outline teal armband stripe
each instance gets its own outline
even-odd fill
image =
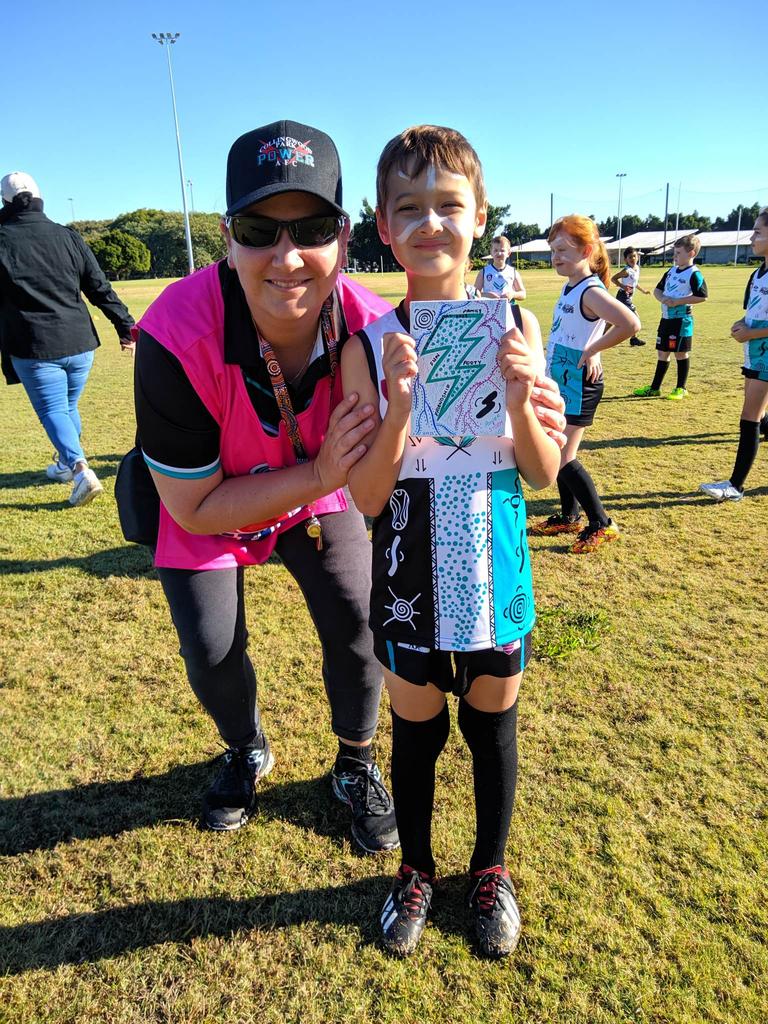
[[[158,462],[149,457],[146,453],[143,453],[145,461],[150,468],[159,474],[173,478],[189,480],[202,479],[212,476],[220,469],[221,465],[220,457],[212,463],[203,467],[188,469],[169,466]]]

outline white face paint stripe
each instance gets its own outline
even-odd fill
[[[406,226],[400,234],[395,239],[398,244],[404,244],[416,230],[420,229],[431,221],[437,223],[442,230],[446,229],[456,237],[461,237],[461,228],[449,217],[442,217],[435,214],[433,210],[430,213],[420,219],[420,220]]]
[[[409,181],[412,180],[410,176],[400,169],[398,169],[398,175],[399,177]]]
[[[436,181],[436,170],[434,165],[428,165],[426,172],[426,187],[430,190],[434,190]]]

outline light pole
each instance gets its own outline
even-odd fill
[[[191,179],[187,179],[187,186],[189,190],[190,206],[190,212],[193,213],[195,212],[194,206],[193,189],[193,183]]]
[[[152,33],[152,37],[162,46],[166,46],[169,76],[178,156],[181,189],[189,270],[190,273],[194,272],[194,263],[191,234],[187,205],[181,146],[171,59],[171,47],[179,37],[180,33]]]
[[[71,208],[71,217],[73,223],[75,220],[75,211],[74,206],[73,197],[68,197],[68,201],[70,202]]]
[[[617,238],[618,242],[617,253],[617,267],[620,263],[621,253],[622,227],[622,204],[623,178],[627,176],[625,172],[620,172],[615,175],[619,180],[618,206],[617,217]]]

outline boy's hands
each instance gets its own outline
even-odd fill
[[[515,327],[506,333],[501,339],[497,356],[497,361],[506,383],[507,408],[520,408],[530,397],[538,376],[537,367],[537,360],[521,332]]]
[[[411,412],[412,390],[411,383],[417,375],[417,358],[414,340],[410,335],[398,332],[388,332],[383,335],[383,366],[387,389],[388,410],[399,417],[408,418]]]
[[[745,320],[742,318],[733,324],[730,332],[732,337],[738,342],[744,343],[751,340],[751,331],[747,326]]]

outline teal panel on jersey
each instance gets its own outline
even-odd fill
[[[763,375],[768,372],[768,336],[761,338],[751,339],[748,343],[748,360],[749,368]],[[751,325],[758,328],[768,327],[768,322],[757,321]]]
[[[578,362],[582,355],[582,351],[563,345],[555,344],[550,367],[550,373],[553,379],[558,383],[561,394],[565,402],[565,415],[580,415],[582,409],[583,391],[583,370],[578,368]]]
[[[501,645],[524,636],[533,626],[535,619],[531,571],[526,532],[526,508],[517,468],[489,474],[488,482],[489,504],[489,578],[492,582],[492,603],[495,645]]]

